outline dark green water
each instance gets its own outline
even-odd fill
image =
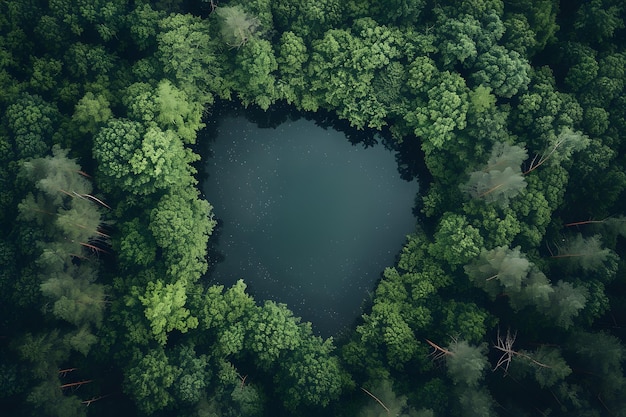
[[[220,220],[217,250],[224,258],[214,266],[211,277],[213,283],[230,285],[242,277],[248,285],[248,289],[257,300],[270,299],[284,303],[304,320],[313,322],[314,330],[325,336],[337,333],[350,325],[361,314],[360,307],[385,267],[392,266],[407,234],[413,230],[415,222],[412,212],[418,183],[401,180],[393,153],[380,145],[368,148],[351,144],[343,133],[317,126],[313,121],[302,119],[286,122],[275,128],[260,128],[242,116],[227,116],[220,121],[206,166],[208,177],[203,187],[206,198],[213,204],[216,217]]]

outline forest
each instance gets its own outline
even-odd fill
[[[340,417],[515,416],[626,417],[626,250],[626,2],[619,0],[147,0],[0,0],[0,401],[2,416],[163,416],[192,417],[335,416]],[[217,224],[209,197],[199,193],[199,133],[225,101],[264,111],[280,104],[306,113],[325,112],[355,128],[387,134],[401,153],[397,166],[405,178],[419,178],[421,189],[416,199],[416,221],[393,265],[388,265],[350,332],[337,338],[321,338],[285,304],[251,297],[244,279],[229,287],[208,282],[207,252]]]

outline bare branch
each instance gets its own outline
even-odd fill
[[[390,411],[381,400],[376,397],[376,396],[366,389],[362,387],[361,388],[361,389],[375,400],[386,410],[389,415]]]

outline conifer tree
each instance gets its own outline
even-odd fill
[[[483,199],[488,202],[495,203],[501,206],[508,206],[509,200],[517,195],[527,186],[521,170],[521,165],[528,155],[525,149],[514,145],[499,142],[493,145],[491,155],[486,166],[482,170],[471,172],[468,182],[462,185],[461,189],[471,197]]]

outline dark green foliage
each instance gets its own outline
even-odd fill
[[[429,249],[430,253],[437,258],[442,260],[454,267],[465,264],[478,255],[483,248],[483,239],[477,229],[468,224],[467,219],[463,216],[451,213],[446,213],[442,218],[435,236],[435,241]]]
[[[17,101],[6,109],[3,118],[14,141],[16,155],[18,159],[36,158],[44,156],[50,150],[52,135],[60,117],[56,106],[43,100],[40,96],[35,95],[25,94]]]
[[[212,206],[205,200],[199,198],[196,189],[181,189],[164,195],[150,214],[150,220],[149,229],[152,233],[157,244],[163,251],[164,256],[169,266],[167,270],[169,280],[182,280],[188,282],[195,282],[207,269],[206,252],[206,244],[216,224],[212,212]]]
[[[585,33],[585,38],[589,37],[594,41],[598,42],[607,40],[613,36],[616,30],[623,29],[625,24],[623,18],[625,10],[623,3],[613,0],[592,0],[582,4],[578,10],[574,24],[575,29],[581,32]]]
[[[200,401],[203,392],[207,387],[210,375],[210,371],[208,367],[208,357],[205,355],[197,355],[193,345],[182,345],[177,350],[177,360],[182,373],[174,387],[174,394],[177,399],[183,402],[191,404],[195,404]]]
[[[360,0],[140,1],[114,0],[0,0],[0,272],[3,318],[0,322],[0,408],[10,415],[72,416],[129,414],[219,417],[293,415],[380,416],[457,416],[526,415],[625,416],[623,321],[623,217],[626,60],[624,3],[617,0],[561,2],[554,0],[392,0],[381,2]],[[207,278],[207,243],[217,225],[211,205],[198,194],[196,173],[196,135],[204,126],[219,123],[217,98],[267,109],[281,100],[307,111],[325,110],[324,117],[346,119],[353,127],[389,132],[403,172],[418,166],[423,194],[415,211],[424,215],[392,265],[385,268],[353,331],[347,331],[338,342],[318,337],[283,304],[251,298],[242,280],[226,289]],[[493,341],[496,324],[520,329],[519,340],[507,333],[508,345]],[[433,340],[459,339],[435,353],[442,361],[432,362],[425,336]],[[84,378],[95,382],[72,392],[59,386]],[[507,376],[486,372],[499,354]],[[58,372],[71,367],[79,368],[76,374]]]
[[[325,407],[338,398],[345,384],[343,373],[338,358],[330,354],[334,349],[332,339],[323,340],[311,334],[310,328],[301,327],[301,333],[302,343],[294,351],[287,354],[285,359],[280,362],[279,370],[274,379],[279,388],[277,390],[287,408],[292,410],[317,406]]]
[[[36,334],[26,333],[22,336],[14,341],[13,346],[22,360],[29,362],[30,366],[29,372],[35,379],[43,379],[52,377],[57,375],[58,371],[57,366],[62,362],[68,358],[69,351],[60,338],[59,330],[55,330],[50,333],[44,333]]]
[[[585,305],[588,294],[587,290],[582,286],[575,287],[568,282],[558,281],[554,287],[554,291],[550,295],[550,306],[546,309],[546,314],[551,317],[556,325],[568,329],[573,323],[573,319]]]
[[[170,364],[169,359],[162,348],[156,348],[149,351],[139,359],[133,361],[125,372],[124,390],[136,403],[139,410],[143,413],[148,415],[164,408],[174,400],[168,389],[172,386],[179,376],[181,372],[180,368]]]
[[[60,384],[58,378],[50,378],[35,386],[28,396],[27,401],[32,408],[31,411],[48,416],[59,417],[80,417],[86,415],[86,410],[84,406],[78,398],[74,396],[65,396],[63,392],[59,387]]]
[[[338,0],[322,0],[313,3],[305,0],[278,0],[271,2],[272,11],[277,27],[285,31],[292,31],[297,35],[309,40],[321,37],[324,32],[330,29],[337,27],[343,16],[344,3]]]
[[[398,396],[394,391],[391,383],[388,379],[384,379],[377,382],[375,386],[367,390],[363,387],[363,393],[369,395],[368,404],[360,410],[358,417],[382,417],[392,415],[401,417],[412,416],[415,414],[410,413],[407,404],[407,396]]]
[[[533,378],[542,389],[550,388],[561,382],[572,373],[572,369],[568,366],[559,349],[545,346],[541,346],[536,350],[532,352],[522,351],[519,352],[522,357],[518,360],[512,361],[509,371],[513,377],[518,378],[528,377]]]

